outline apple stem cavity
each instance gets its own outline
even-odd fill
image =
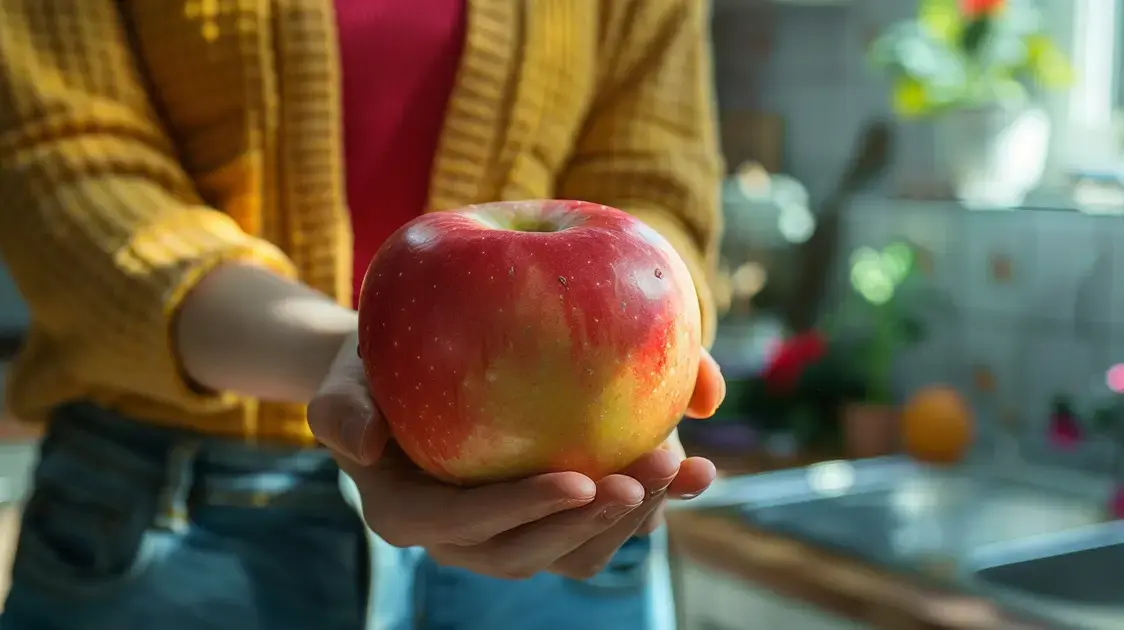
[[[484,211],[473,213],[473,218],[481,224],[491,229],[509,231],[529,233],[555,233],[564,231],[581,223],[581,218],[567,213],[535,214],[510,210],[506,212],[496,212]]]
[[[560,231],[563,227],[547,219],[524,217],[516,217],[509,223],[509,229],[514,231],[538,233],[547,233]]]

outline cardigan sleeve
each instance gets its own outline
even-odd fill
[[[713,343],[717,311],[712,287],[721,227],[719,196],[722,162],[717,145],[707,3],[700,0],[634,0],[603,3],[604,21],[600,37],[601,79],[578,146],[559,181],[559,193],[566,198],[581,199],[618,207],[642,219],[671,243],[691,271],[700,301],[704,343]]]
[[[215,266],[235,261],[262,265],[292,276],[293,266],[276,247],[246,234],[230,216],[203,204],[152,107],[114,0],[0,0],[0,215],[0,255],[28,304],[36,332],[63,340],[79,358],[80,380],[126,394],[139,394],[190,410],[218,409],[236,402],[232,394],[196,392],[183,377],[172,342],[171,321],[183,297]]]

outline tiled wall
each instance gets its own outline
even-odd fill
[[[952,384],[970,396],[980,422],[980,449],[995,447],[1000,416],[1013,412],[1022,422],[1021,440],[1024,457],[1072,466],[1104,469],[1112,453],[1106,444],[1090,444],[1062,454],[1046,445],[1044,437],[1051,396],[1062,392],[1084,405],[1108,393],[1104,377],[1108,367],[1124,360],[1124,284],[1114,283],[1113,270],[1124,269],[1124,219],[1057,211],[969,212],[952,204],[888,201],[886,193],[938,171],[931,130],[926,124],[896,123],[895,164],[879,191],[851,204],[844,253],[862,245],[880,246],[900,236],[912,240],[932,253],[931,282],[948,296],[952,309],[929,313],[930,340],[903,355],[899,374],[904,391],[935,380]],[[872,36],[888,23],[911,15],[916,4],[910,0],[856,0],[831,6],[805,6],[762,0],[727,0],[717,3],[713,31],[720,107],[726,110],[761,110],[781,113],[786,121],[785,170],[808,186],[815,204],[830,192],[845,165],[863,123],[872,117],[889,115],[886,83],[866,65],[865,49]],[[994,376],[994,392],[980,391],[973,375],[983,369]],[[1009,277],[995,276],[995,265],[1008,267]]]
[[[927,341],[903,354],[898,383],[904,391],[935,381],[954,385],[971,399],[981,426],[980,448],[993,448],[999,419],[1011,413],[1021,421],[1024,454],[1031,459],[1089,468],[1105,469],[1110,452],[1106,444],[1091,444],[1066,454],[1047,446],[1044,438],[1050,400],[1057,393],[1074,397],[1080,411],[1110,395],[1104,377],[1109,366],[1124,362],[1124,289],[1116,275],[1124,266],[1124,220],[1117,217],[1091,216],[1074,212],[1031,210],[974,213],[951,204],[858,198],[849,209],[843,253],[865,245],[877,247],[905,238],[925,251],[927,278],[950,306],[923,313],[931,334]],[[991,375],[993,386],[982,385],[980,376]]]
[[[830,190],[845,165],[863,123],[873,116],[884,116],[889,112],[885,82],[867,66],[865,52],[868,42],[883,25],[910,15],[915,5],[911,0],[853,0],[844,4],[821,6],[779,3],[768,0],[727,0],[716,5],[713,32],[719,104],[723,110],[760,110],[781,113],[785,121],[785,170],[808,186],[814,201],[822,199]],[[912,169],[932,164],[931,136],[924,125],[901,125],[898,130],[898,161]]]

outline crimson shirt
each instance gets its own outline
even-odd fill
[[[342,82],[343,118],[347,194],[354,234],[354,299],[358,299],[362,279],[371,258],[386,238],[403,224],[423,212],[427,203],[431,169],[461,54],[465,35],[465,0],[336,0]]]

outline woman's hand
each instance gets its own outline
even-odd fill
[[[464,489],[435,481],[413,465],[389,439],[388,430],[369,397],[354,338],[344,344],[318,394],[309,405],[308,416],[313,433],[335,453],[337,461],[358,486],[368,527],[393,546],[423,546],[436,561],[487,575],[519,579],[545,570],[581,580],[597,574],[630,536],[653,529],[661,522],[659,512],[666,498],[688,498],[703,492],[715,478],[714,466],[704,458],[684,458],[676,437],[634,463],[629,469],[596,482],[576,472],[544,474],[522,480]],[[688,414],[695,418],[712,415],[726,390],[712,357],[702,352],[698,383]]]

